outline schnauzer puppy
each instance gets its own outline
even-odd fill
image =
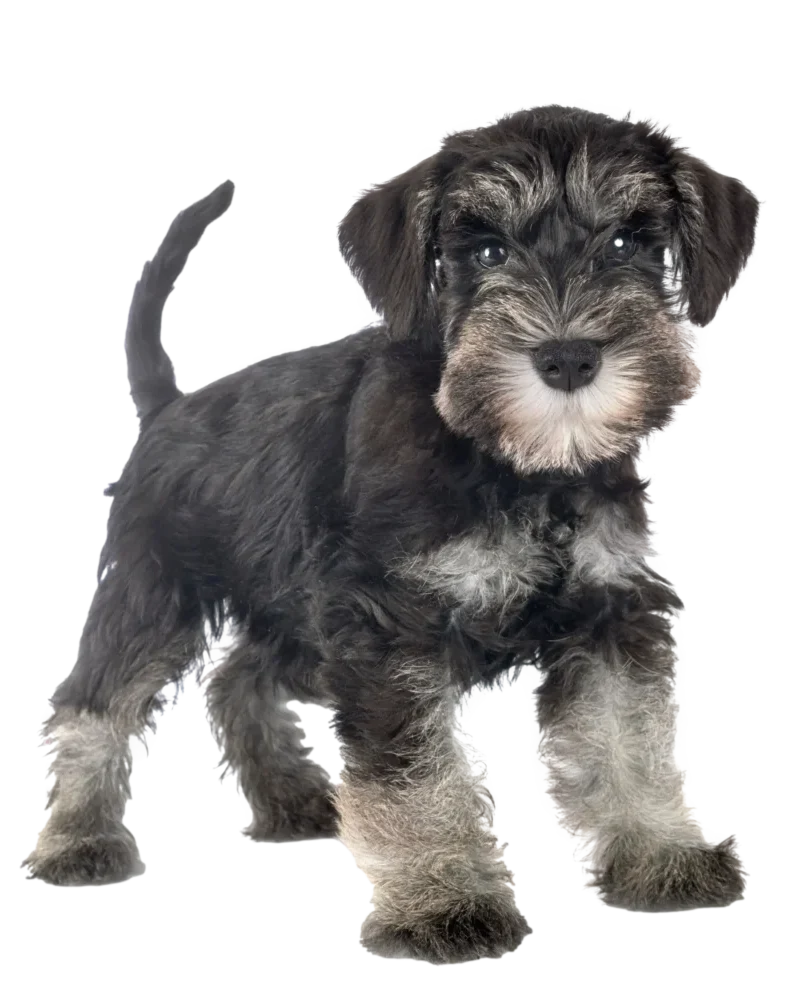
[[[130,738],[152,723],[163,689],[200,665],[209,641],[229,626],[236,642],[208,681],[209,720],[252,808],[251,838],[274,841],[340,836],[374,885],[373,907],[361,939],[373,953],[442,963],[501,956],[531,931],[514,903],[510,876],[491,830],[491,798],[472,773],[452,728],[462,694],[534,663],[544,675],[538,694],[542,747],[565,823],[591,841],[595,884],[608,904],[642,912],[720,906],[741,898],[744,883],[732,840],[709,844],[686,808],[673,755],[673,645],[668,618],[681,605],[670,585],[648,567],[646,496],[634,462],[642,438],[665,424],[698,383],[684,322],[709,323],[752,250],[758,202],[739,181],[716,173],[650,126],[569,108],[545,106],[446,139],[438,153],[359,199],[340,225],[341,251],[384,322],[336,342],[268,359],[191,394],[181,395],[159,337],[163,303],[207,224],[227,210],[234,188],[229,182],[178,216],[134,291],[126,342],[131,387],[142,430],[113,496],[96,591],[72,674],[57,688],[46,732],[56,743],[52,814],[27,862],[33,877],[64,885],[120,881],[143,870],[134,838],[121,821],[129,790]],[[339,790],[309,757],[290,699],[329,706],[346,761]]]

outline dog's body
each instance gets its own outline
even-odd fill
[[[208,635],[231,623],[237,642],[209,683],[209,711],[228,763],[236,769],[253,810],[252,837],[268,841],[340,834],[375,884],[375,907],[362,938],[373,951],[443,962],[498,955],[517,946],[529,929],[513,903],[508,874],[490,831],[489,806],[452,733],[455,705],[464,692],[532,662],[541,668],[540,717],[556,795],[569,825],[593,839],[596,882],[608,902],[638,910],[729,904],[744,888],[731,842],[712,847],[689,817],[672,757],[671,648],[668,619],[680,600],[648,566],[644,488],[633,463],[640,438],[663,424],[697,380],[666,279],[664,249],[672,249],[690,319],[707,323],[751,250],[757,204],[739,182],[718,176],[646,126],[554,107],[518,114],[490,128],[449,138],[440,154],[361,199],[342,225],[342,249],[387,323],[333,343],[262,362],[183,397],[158,339],[162,303],[206,224],[226,209],[233,191],[229,183],[179,217],[136,291],[128,336],[131,383],[143,430],[114,493],[99,585],[72,675],[57,689],[49,730],[58,742],[51,818],[28,862],[34,875],[59,884],[113,881],[141,871],[134,840],[122,824],[129,769],[128,736],[147,725],[163,688],[201,660]],[[347,765],[339,794],[311,760],[287,700],[295,698],[331,706]]]

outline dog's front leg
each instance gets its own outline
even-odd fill
[[[632,910],[676,910],[726,905],[741,897],[744,882],[731,839],[715,846],[706,842],[684,802],[681,776],[673,759],[675,707],[672,698],[673,653],[668,624],[659,610],[664,588],[660,583],[641,581],[630,595],[609,596],[604,613],[589,626],[546,644],[542,663],[548,675],[539,691],[539,715],[544,734],[543,751],[552,775],[552,793],[562,809],[565,824],[591,842],[595,880],[606,902]]]
[[[341,819],[341,836],[374,886],[374,910],[363,925],[362,942],[370,951],[389,957],[411,957],[444,964],[500,955],[516,948],[530,929],[514,904],[510,877],[490,829],[490,797],[475,778],[453,732],[457,694],[439,663],[395,656],[387,664],[391,671],[376,677],[374,671],[356,683],[354,672],[347,703],[338,705],[337,722],[343,744],[346,766],[338,800]]]

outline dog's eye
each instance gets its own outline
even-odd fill
[[[607,243],[605,247],[605,258],[616,261],[623,261],[629,259],[636,250],[637,246],[634,240],[632,232],[625,230],[620,230],[615,233]]]
[[[505,263],[508,258],[508,251],[498,242],[486,242],[479,247],[476,254],[477,259],[481,266],[488,268],[499,266]]]

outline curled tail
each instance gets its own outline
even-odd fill
[[[173,222],[153,259],[145,264],[140,280],[136,284],[129,313],[125,344],[131,393],[142,425],[168,403],[181,395],[176,383],[173,366],[161,343],[161,322],[163,307],[192,250],[198,243],[206,227],[225,212],[232,201],[234,186],[232,182],[226,181],[206,197],[181,212]]]

